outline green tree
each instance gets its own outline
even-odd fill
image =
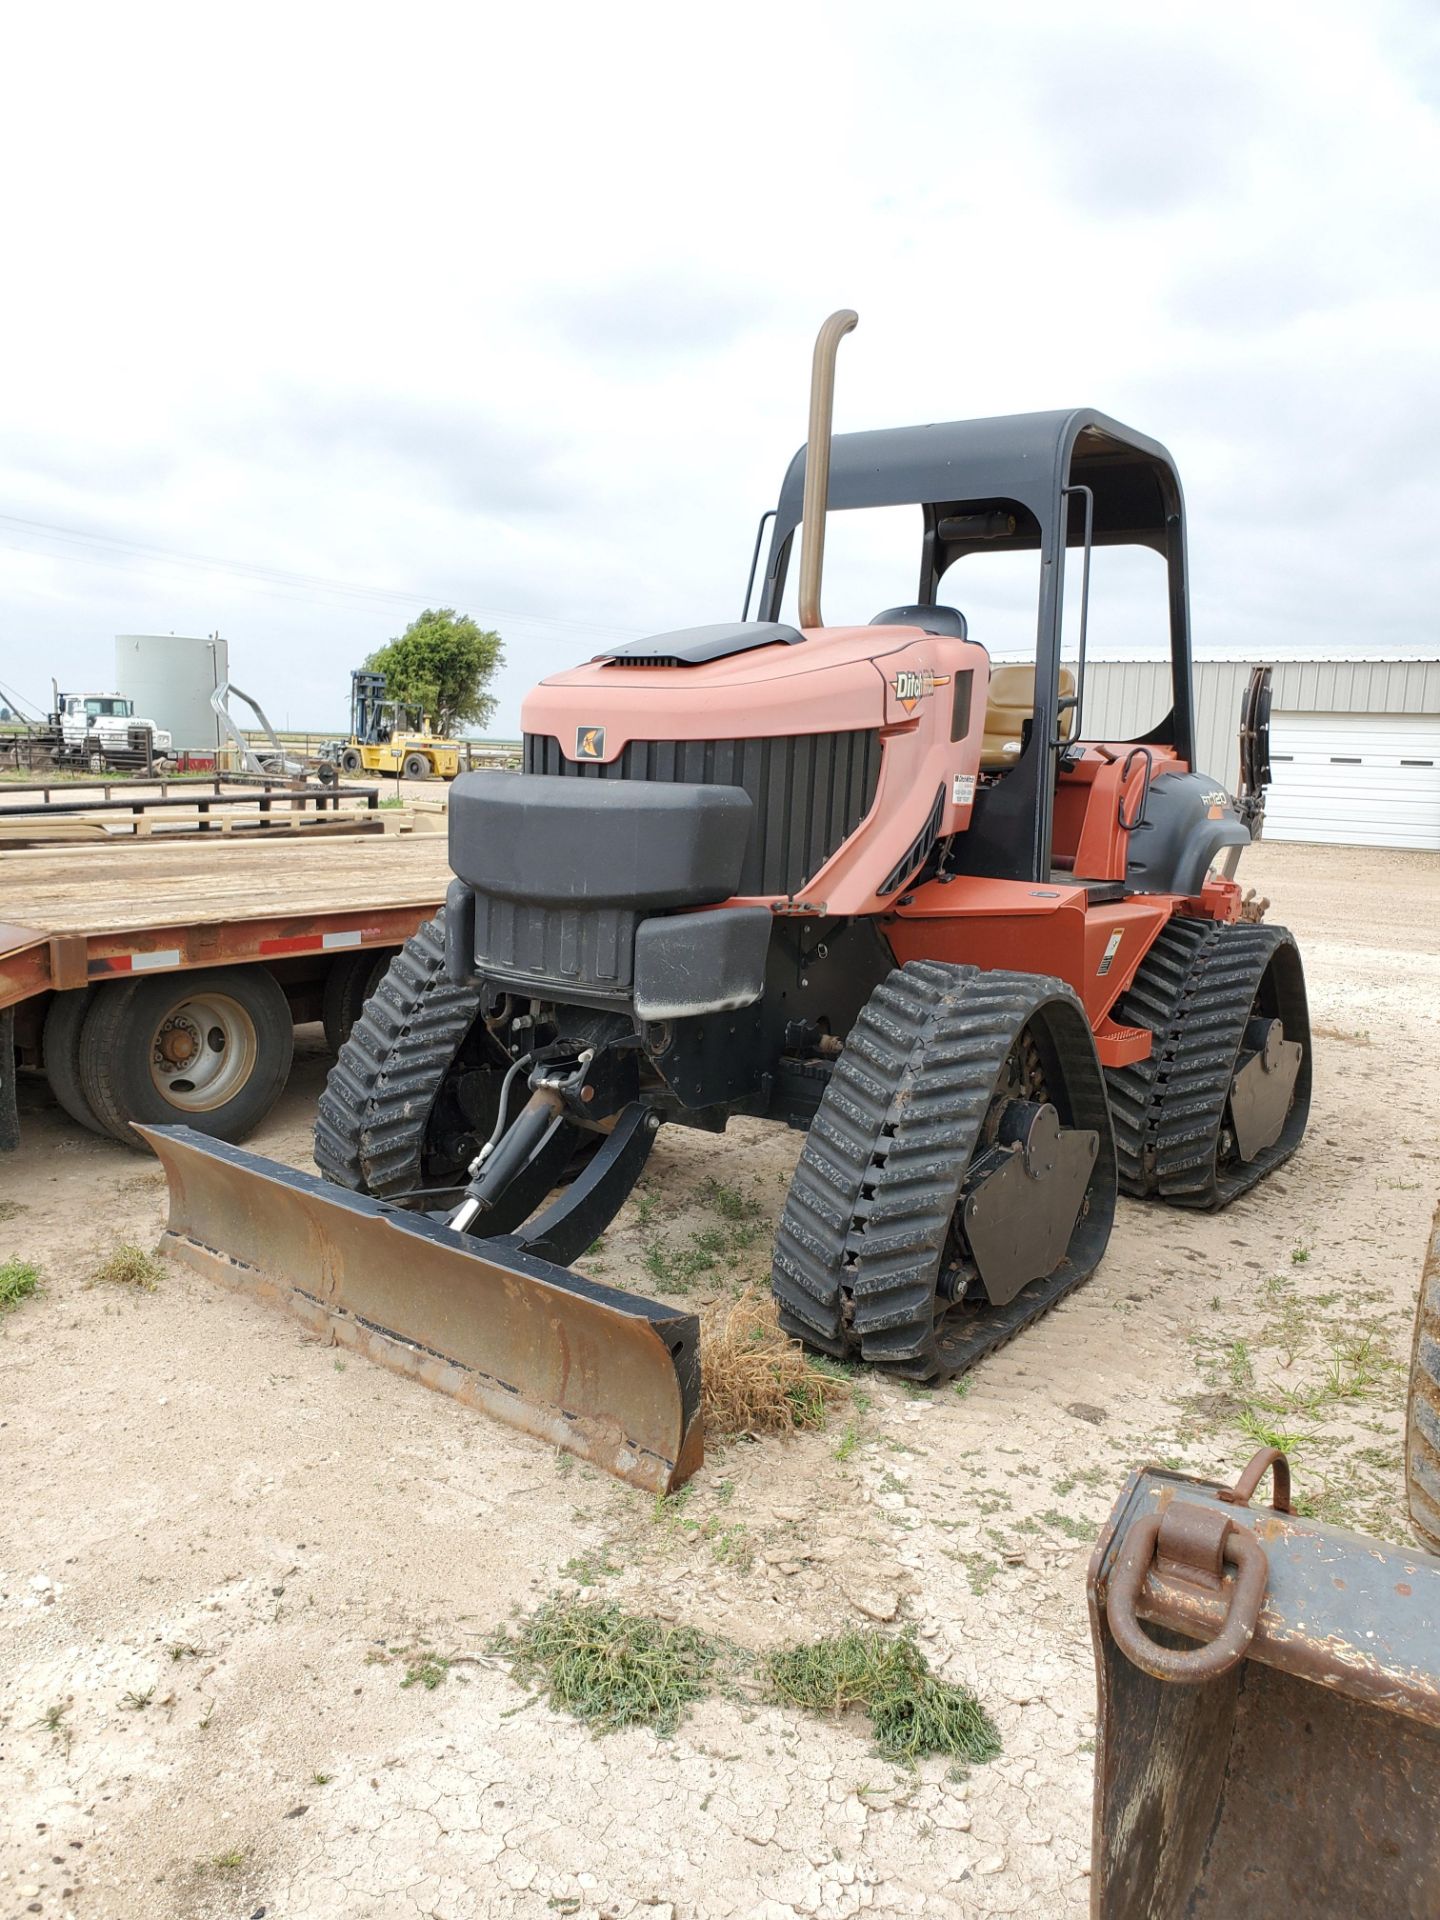
[[[500,636],[450,609],[426,610],[395,638],[369,656],[364,666],[387,675],[386,697],[424,706],[438,731],[449,732],[467,721],[483,728],[490,721],[498,701],[488,688],[504,657]]]

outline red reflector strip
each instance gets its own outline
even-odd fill
[[[368,931],[373,938],[375,930],[354,930],[347,931],[263,939],[257,943],[257,951],[262,954],[284,954],[361,947]]]
[[[181,954],[179,949],[167,949],[112,956],[90,961],[87,968],[88,974],[125,973],[178,968],[181,963]]]

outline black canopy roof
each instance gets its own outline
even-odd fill
[[[837,435],[832,442],[829,507],[840,510],[907,504],[975,510],[1006,501],[1025,508],[1012,535],[997,538],[945,540],[945,564],[969,549],[1031,548],[1043,544],[1042,528],[1057,515],[1062,486],[1087,485],[1093,490],[1095,544],[1137,543],[1166,551],[1168,525],[1183,514],[1181,488],[1173,460],[1163,445],[1091,408],[1075,408]],[[780,492],[772,541],[772,562],[800,522],[806,453],[802,446],[790,462]],[[1083,512],[1078,500],[1071,501],[1066,544],[1083,540]]]
[[[837,511],[911,504],[921,507],[916,604],[934,605],[942,577],[953,562],[971,552],[1040,549],[1035,702],[1028,743],[1006,777],[983,792],[966,839],[967,871],[1014,874],[1020,844],[1032,878],[1048,879],[1061,709],[1059,677],[1066,549],[1086,542],[1088,507],[1092,545],[1143,545],[1160,553],[1167,566],[1173,709],[1145,738],[1173,744],[1184,762],[1192,763],[1194,722],[1183,497],[1174,463],[1164,446],[1091,408],[1077,408],[839,435],[832,440],[828,507]],[[806,454],[803,446],[790,463],[779,495],[759,609],[760,620],[778,621],[793,538],[801,522]],[[1078,667],[1083,702],[1083,642]]]

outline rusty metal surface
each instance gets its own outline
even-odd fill
[[[1219,1489],[1218,1498],[1225,1503],[1248,1506],[1266,1472],[1272,1475],[1272,1507],[1279,1512],[1292,1512],[1290,1467],[1285,1454],[1275,1447],[1266,1447],[1255,1453],[1232,1487]]]
[[[317,939],[326,934],[352,933],[358,937],[349,951],[402,945],[436,909],[438,901],[426,905],[383,906],[300,916],[257,913],[247,909],[229,920],[154,926],[130,933],[104,933],[49,936],[38,934],[28,943],[17,937],[28,930],[10,927],[11,945],[0,944],[0,1008],[20,1003],[50,989],[117,977],[136,957],[173,951],[176,960],[161,970],[176,971],[220,965],[262,963],[271,957],[267,942]]]
[[[400,1210],[180,1127],[140,1128],[168,1175],[171,1216],[160,1249],[216,1280],[284,1308],[308,1328],[647,1490],[666,1494],[687,1480],[704,1457],[699,1398],[698,1324],[694,1316],[593,1281],[495,1242],[466,1240],[428,1217]]]
[[[1099,1689],[1091,1910],[1097,1920],[1270,1919],[1294,1914],[1317,1920],[1436,1920],[1440,1899],[1440,1558],[1387,1545],[1274,1508],[1252,1509],[1224,1498],[1231,1490],[1151,1467],[1132,1475],[1095,1549],[1087,1583]],[[1182,1662],[1180,1684],[1132,1662],[1109,1629],[1108,1604],[1128,1547],[1142,1561],[1134,1608],[1156,1650],[1184,1656],[1214,1639],[1234,1604],[1235,1576],[1215,1577],[1215,1546],[1242,1538],[1264,1552],[1268,1580],[1250,1646],[1221,1676],[1197,1682]],[[1254,1487],[1268,1460],[1244,1476]]]
[[[1267,1557],[1258,1540],[1215,1506],[1175,1499],[1162,1512],[1141,1515],[1131,1524],[1109,1577],[1105,1617],[1112,1637],[1130,1662],[1156,1678],[1188,1685],[1222,1676],[1243,1660],[1253,1641],[1267,1582]],[[1180,1591],[1224,1603],[1224,1617],[1217,1631],[1197,1647],[1164,1646],[1147,1634],[1140,1622],[1140,1596],[1150,1575],[1176,1584]],[[1234,1583],[1226,1586],[1225,1567],[1234,1567]]]

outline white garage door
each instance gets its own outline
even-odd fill
[[[1271,720],[1272,781],[1264,825],[1265,839],[1440,849],[1440,715],[1413,715],[1277,712]]]

